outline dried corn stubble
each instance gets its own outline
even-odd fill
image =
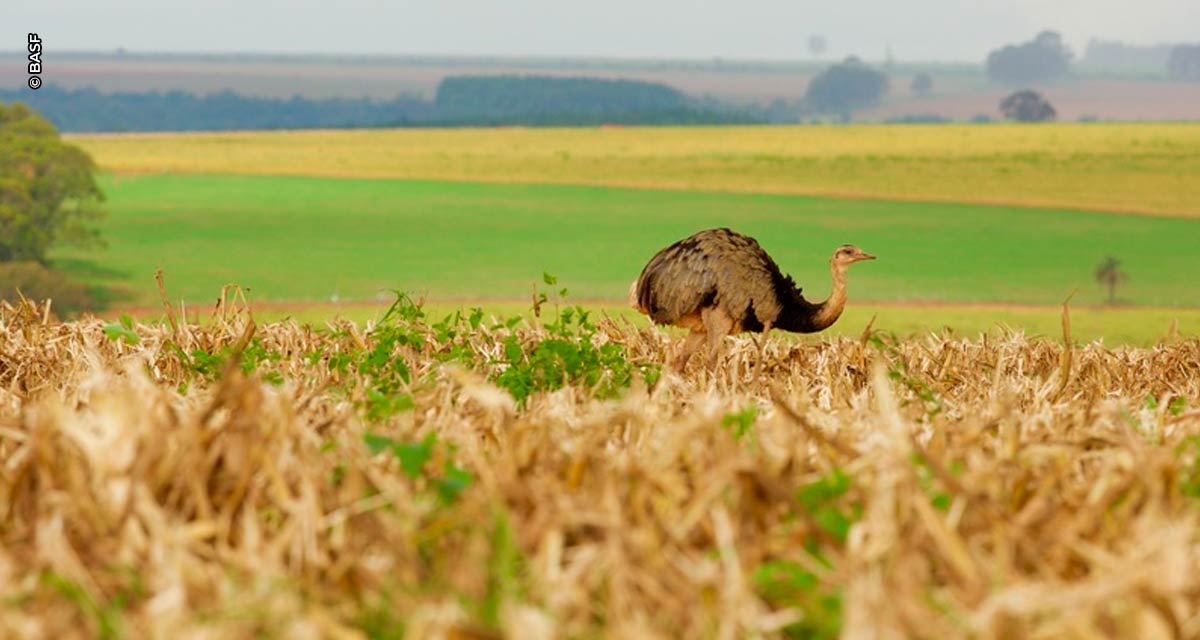
[[[134,325],[135,342],[107,333],[101,320],[57,323],[36,304],[0,307],[0,635],[7,637],[502,637],[634,636],[643,637],[1094,637],[1193,637],[1200,633],[1199,512],[1200,340],[1188,339],[1149,349],[1065,348],[1013,334],[981,343],[937,335],[900,341],[876,334],[804,344],[768,341],[762,361],[750,340],[729,340],[715,372],[669,373],[606,399],[603,384],[578,376],[517,401],[496,386],[512,343],[527,357],[551,337],[546,328],[474,322],[437,330],[419,317],[403,318],[392,330],[338,325],[322,332],[288,323],[255,326],[243,308],[226,308],[212,324]],[[667,361],[670,345],[660,334],[604,320],[587,341],[617,345],[632,363]]]

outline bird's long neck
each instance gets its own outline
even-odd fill
[[[823,302],[813,303],[806,301],[788,280],[787,295],[780,295],[785,301],[779,317],[774,326],[782,330],[805,333],[818,332],[830,326],[840,317],[847,300],[845,267],[836,265],[831,262],[832,290],[830,297]]]
[[[846,270],[844,265],[839,265],[831,262],[830,267],[832,282],[832,289],[830,297],[823,302],[817,304],[811,319],[812,331],[820,331],[830,326],[836,322],[844,310],[847,301],[846,284]]]

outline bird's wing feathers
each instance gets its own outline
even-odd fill
[[[657,323],[670,324],[712,302],[716,293],[716,275],[708,256],[693,236],[675,243],[656,254],[645,267],[638,282],[639,303]]]
[[[735,320],[742,321],[752,313],[760,324],[773,323],[780,313],[780,303],[775,291],[775,283],[779,273],[778,267],[754,239],[726,229],[716,229],[701,232],[665,248],[652,258],[643,271],[637,285],[638,303],[656,322],[671,323],[706,306],[718,305],[727,311]]]

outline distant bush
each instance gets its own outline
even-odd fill
[[[98,305],[88,288],[83,285],[71,282],[62,274],[33,261],[0,263],[0,300],[12,302],[18,301],[22,295],[26,298],[35,301],[53,300],[53,309],[62,312],[74,312],[96,309]]]

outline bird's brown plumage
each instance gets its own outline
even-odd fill
[[[691,328],[695,335],[686,348],[683,358],[701,343],[697,334],[707,334],[711,345],[725,335],[745,331],[758,332],[776,328],[797,332],[819,331],[835,321],[844,303],[844,267],[851,262],[872,257],[849,245],[843,246],[831,261],[835,287],[834,295],[825,303],[813,303],[806,300],[792,278],[783,274],[776,263],[754,239],[725,228],[698,232],[663,249],[650,260],[630,289],[630,304],[659,324]]]

